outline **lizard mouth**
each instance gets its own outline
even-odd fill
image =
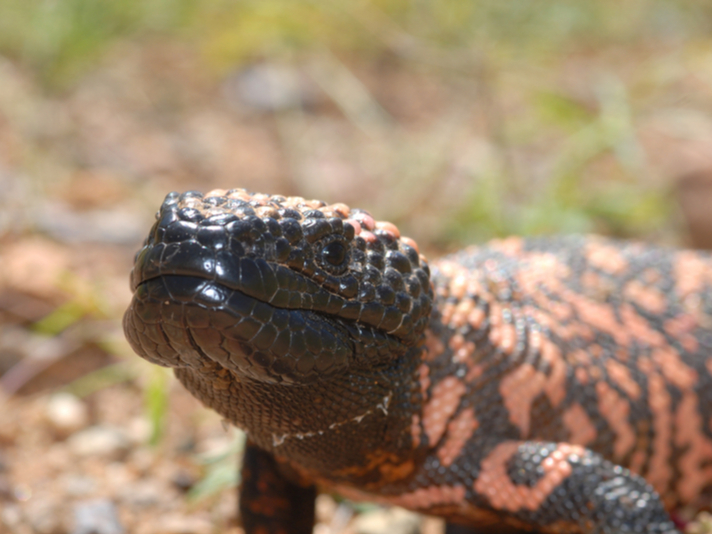
[[[145,359],[162,366],[202,368],[207,362],[212,361],[240,376],[265,382],[305,384],[333,375],[347,367],[358,349],[354,345],[353,330],[363,330],[354,324],[310,310],[280,308],[219,282],[194,275],[162,275],[138,283],[132,302],[124,317],[124,329],[134,350]],[[389,336],[373,332],[374,336],[386,340]]]

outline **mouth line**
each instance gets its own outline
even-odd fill
[[[237,293],[246,298],[252,299],[276,309],[280,309],[290,311],[299,311],[310,312],[328,317],[328,313],[305,307],[282,305],[273,302],[269,298],[256,296],[254,292],[249,292],[239,285],[227,283],[216,276],[210,276],[197,272],[189,273],[163,273],[152,276],[142,280],[135,286],[134,294],[142,287],[148,286],[149,284],[170,279],[181,279],[185,281],[199,281],[203,284],[208,284],[218,290]],[[193,295],[197,295],[202,291],[193,291]],[[196,284],[195,288],[201,288],[204,286]]]
[[[152,283],[157,283],[170,278],[198,281],[208,284],[218,290],[231,292],[239,294],[243,298],[253,300],[276,310],[283,310],[288,312],[303,313],[310,317],[312,321],[326,321],[342,325],[342,327],[350,324],[356,326],[362,324],[357,320],[343,318],[325,311],[307,307],[299,307],[281,306],[270,301],[270,300],[257,297],[252,294],[246,292],[241,288],[228,285],[219,280],[214,277],[202,276],[199,274],[160,274],[141,281],[137,285],[136,290],[142,287],[146,287]],[[176,302],[185,302],[187,301],[176,297],[164,282],[164,286],[170,296],[170,298]],[[208,303],[205,298],[200,304],[211,306],[215,306],[216,302]],[[193,290],[190,293],[195,296],[206,293]],[[196,284],[195,288],[203,288],[204,286]],[[226,305],[226,308],[231,308]]]
[[[236,284],[227,284],[218,277],[198,272],[189,273],[163,273],[141,280],[137,285],[135,293],[142,287],[147,289],[150,284],[162,282],[169,297],[177,303],[191,301],[196,304],[213,308],[224,306],[226,311],[231,309],[237,313],[242,313],[237,309],[229,305],[230,293],[239,295],[241,300],[247,299],[276,310],[304,314],[304,319],[318,323],[327,322],[338,328],[347,330],[364,328],[390,339],[399,339],[390,332],[363,321],[355,317],[345,317],[337,310],[332,310],[311,306],[282,304],[264,296],[257,296],[254,291],[246,291],[241,287],[235,287]],[[182,289],[179,284],[174,283],[179,280],[185,281],[185,285]],[[165,282],[172,279],[174,284]]]

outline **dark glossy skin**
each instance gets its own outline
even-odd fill
[[[174,369],[177,377],[192,393],[249,434],[240,507],[247,533],[311,531],[315,484],[351,497],[395,504],[488,531],[601,532],[677,532],[665,509],[709,507],[712,484],[712,259],[704,254],[587,237],[523,240],[514,238],[466,250],[429,266],[411,239],[401,237],[396,227],[346,206],[231,190],[168,196],[132,272],[134,299],[124,319],[126,335],[139,356]]]

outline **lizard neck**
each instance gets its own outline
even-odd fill
[[[422,361],[423,347],[411,348],[388,366],[375,369],[353,371],[306,386],[289,386],[265,383],[239,378],[224,369],[193,371],[184,367],[175,370],[177,378],[204,403],[247,432],[249,439],[259,447],[272,452],[312,478],[348,481],[370,489],[371,483],[379,486],[407,477],[415,468],[412,449],[420,444],[413,440],[411,429],[414,414],[420,413],[421,395],[417,374]]]

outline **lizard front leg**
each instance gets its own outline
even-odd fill
[[[678,532],[654,490],[643,478],[583,447],[562,443],[527,441],[505,441],[495,446],[481,461],[479,474],[474,484],[475,493],[487,501],[488,505],[506,517],[540,529],[545,532],[600,533],[611,534],[620,532],[673,534]]]
[[[316,494],[315,485],[304,486],[294,482],[285,477],[277,461],[272,454],[265,451],[248,442],[244,456],[242,471],[242,482],[240,490],[239,509],[246,534],[311,534],[314,523],[314,510]]]

